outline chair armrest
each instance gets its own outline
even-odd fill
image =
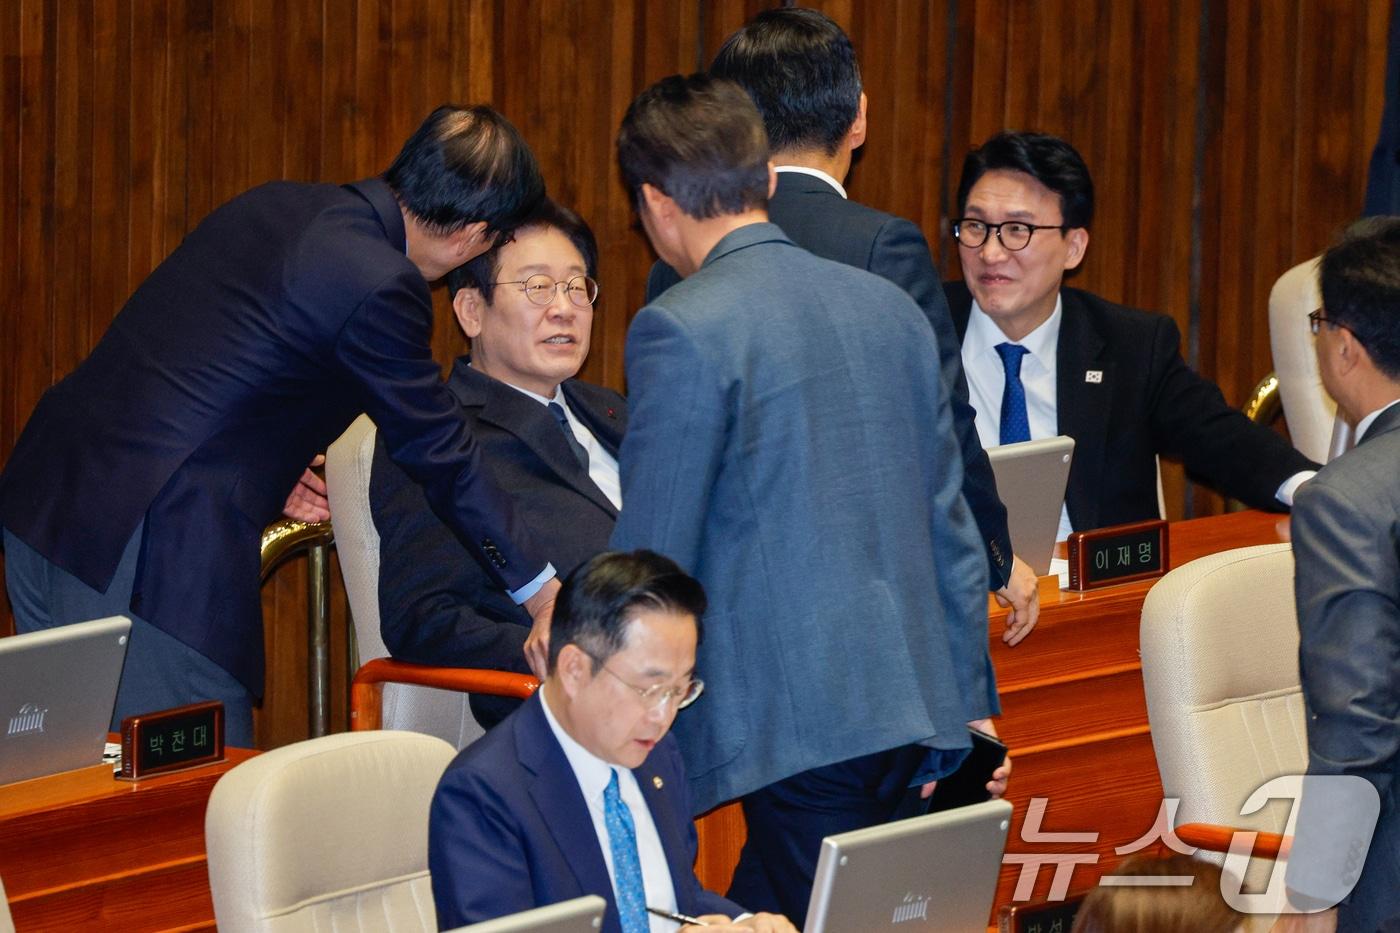
[[[526,699],[538,689],[540,683],[534,676],[504,671],[431,666],[378,657],[368,662],[357,671],[352,681],[350,724],[351,732],[381,729],[382,717],[382,691],[384,683],[400,683],[444,689]]]
[[[1182,841],[1197,848],[1218,852],[1227,852],[1236,833],[1255,836],[1252,854],[1256,857],[1275,859],[1287,856],[1293,838],[1274,833],[1242,829],[1217,824],[1187,823],[1176,827],[1176,835]]]

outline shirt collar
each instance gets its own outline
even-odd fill
[[[1357,423],[1355,435],[1358,444],[1372,425],[1380,415],[1390,408],[1400,403],[1400,399],[1396,399],[1384,406],[1372,412],[1363,418]]]
[[[1019,341],[1010,341],[991,317],[984,312],[974,299],[972,303],[964,345],[970,359],[982,353],[995,352],[993,348],[1000,343],[1011,342],[1025,347],[1029,354],[1048,366],[1057,351],[1059,330],[1062,317],[1062,300],[1058,293],[1054,310],[1045,321]]]
[[[792,173],[808,175],[822,180],[831,186],[843,199],[847,199],[848,195],[842,184],[833,177],[822,170],[804,166],[792,165],[780,165],[775,167],[775,172],[782,173]]]
[[[566,756],[586,802],[601,798],[612,778],[613,766],[590,752],[569,735],[555,717],[551,709],[547,691],[542,687],[540,691],[540,698],[547,723]]]
[[[564,407],[567,412],[568,406],[562,391],[562,384],[557,386],[553,398],[546,397],[510,383],[504,381],[504,384],[538,402],[543,405],[548,405],[552,403],[557,403]],[[476,371],[481,372],[478,368]]]

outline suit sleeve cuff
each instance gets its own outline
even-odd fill
[[[1292,507],[1294,497],[1298,488],[1304,483],[1316,475],[1317,471],[1307,470],[1295,474],[1284,481],[1278,488],[1276,495],[1277,500],[1285,506]]]
[[[522,605],[531,598],[552,578],[556,576],[556,570],[551,563],[546,565],[539,575],[530,582],[519,588],[508,593],[513,602],[517,605]]]

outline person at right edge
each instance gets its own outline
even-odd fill
[[[709,68],[713,76],[735,81],[748,93],[763,118],[778,176],[777,188],[769,202],[769,216],[795,244],[819,256],[872,272],[900,286],[926,314],[937,339],[936,356],[950,399],[954,429],[960,447],[964,473],[963,492],[977,524],[990,567],[989,587],[1003,606],[1010,607],[1002,640],[1015,646],[1034,628],[1040,610],[1036,576],[1030,566],[1013,554],[1005,508],[999,498],[992,469],[975,426],[957,336],[926,239],[916,224],[848,199],[843,185],[855,152],[866,141],[867,104],[852,43],[841,27],[821,13],[811,9],[782,8],[763,11],[727,39]],[[653,267],[646,290],[649,303],[678,280],[675,270],[660,261]]]

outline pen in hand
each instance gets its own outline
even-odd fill
[[[708,926],[708,923],[697,918],[686,915],[665,910],[658,908],[647,906],[646,909],[649,913],[672,921],[682,925]]]

